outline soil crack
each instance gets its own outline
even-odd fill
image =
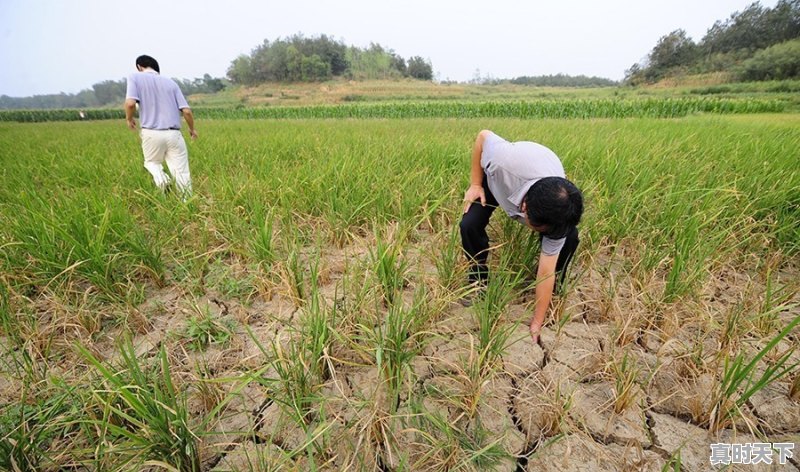
[[[215,458],[210,461],[207,468],[210,470],[217,466],[224,458],[238,446],[244,443],[244,441],[236,441],[231,443],[224,448],[222,452],[218,453]]]

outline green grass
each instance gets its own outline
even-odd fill
[[[198,446],[197,426],[188,413],[185,394],[175,387],[165,349],[161,349],[157,358],[158,366],[149,370],[138,358],[129,340],[119,346],[122,359],[122,370],[116,371],[102,363],[83,347],[79,348],[82,354],[100,374],[109,387],[92,392],[97,407],[102,413],[102,417],[94,419],[99,436],[98,453],[122,456],[123,463],[140,466],[147,462],[183,472],[195,472],[200,470],[200,458]]]
[[[490,261],[494,277],[485,301],[465,310],[450,305],[463,291],[464,266],[457,233],[472,144],[478,131],[488,128],[511,140],[535,140],[560,155],[569,176],[583,189],[586,205],[579,248],[560,320],[547,319],[550,327],[584,317],[591,326],[600,320],[617,330],[604,344],[627,354],[611,366],[619,411],[634,407],[631,391],[643,365],[632,357],[644,339],[695,341],[696,363],[719,375],[713,429],[735,421],[738,409],[769,383],[788,381],[787,394],[798,396],[797,368],[783,351],[738,355],[741,346],[796,343],[797,292],[796,272],[800,253],[800,180],[795,149],[800,149],[800,114],[683,114],[614,118],[606,111],[575,118],[464,117],[458,104],[439,101],[431,109],[415,103],[396,110],[420,112],[420,118],[198,119],[201,139],[189,144],[195,195],[188,203],[156,191],[143,167],[137,137],[117,121],[0,124],[0,363],[10,382],[0,399],[3,424],[26,424],[25,428],[4,427],[0,445],[28,444],[1,457],[30,457],[30,467],[65,467],[61,446],[85,465],[114,470],[149,459],[189,471],[211,447],[196,439],[212,420],[192,417],[185,408],[193,391],[213,398],[217,414],[230,402],[224,392],[240,392],[251,378],[265,398],[245,412],[255,418],[272,401],[307,435],[298,451],[285,450],[298,468],[332,460],[331,444],[358,444],[407,434],[369,415],[387,415],[410,427],[427,452],[404,451],[416,467],[489,467],[510,456],[483,428],[471,429],[451,419],[477,419],[482,385],[511,374],[501,372],[509,334],[528,313],[539,240],[498,212],[488,228],[495,246]],[[426,403],[427,383],[434,373],[466,384],[464,400],[443,401],[451,411],[409,413],[412,402]],[[163,350],[156,359],[122,348],[122,364],[104,360],[111,340],[130,332],[155,339]],[[387,397],[342,399],[358,387],[348,375],[355,369],[374,373]],[[231,312],[224,319],[191,310],[202,297],[219,298]],[[193,384],[202,348],[217,342],[233,360],[202,357],[204,386]],[[12,392],[34,392],[56,372],[66,380],[43,395],[26,395],[24,408],[10,408],[24,399]],[[353,462],[377,469],[381,447],[372,443]],[[75,387],[87,387],[87,408],[74,408]],[[731,103],[735,102],[654,100],[662,110],[685,103]],[[171,323],[187,328],[176,337],[160,336]],[[431,340],[445,340],[433,356],[421,356]],[[462,110],[487,110],[503,104],[472,104]],[[80,357],[72,349],[76,334],[86,349]],[[352,109],[372,114],[374,105],[358,103]],[[182,346],[195,342],[200,352],[184,353]],[[102,435],[103,441],[90,440],[86,427]],[[244,436],[269,441],[251,429]],[[430,118],[454,109],[454,117]],[[98,449],[103,459],[88,459]],[[57,440],[64,430],[70,441]]]

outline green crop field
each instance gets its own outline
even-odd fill
[[[185,203],[174,193],[159,194],[143,166],[138,138],[121,119],[0,124],[0,470],[568,470],[570,460],[596,470],[698,470],[708,467],[709,443],[800,442],[800,158],[800,116],[770,98],[649,98],[640,100],[572,99],[535,107],[522,102],[380,104],[198,110],[199,140],[189,144],[194,196]],[[512,140],[532,140],[553,148],[586,198],[580,245],[566,291],[552,303],[540,345],[532,345],[526,324],[531,314],[539,240],[497,211],[490,226],[492,280],[485,300],[468,309],[456,303],[466,289],[458,227],[473,141],[482,128]]]

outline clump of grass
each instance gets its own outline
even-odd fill
[[[11,295],[12,291],[5,277],[0,277],[0,332],[10,340],[13,346],[21,347],[23,343],[22,332],[19,319],[12,312],[12,308]]]
[[[415,339],[418,335],[415,331],[417,310],[413,308],[408,310],[396,305],[391,305],[388,311],[384,322],[376,327],[376,334],[375,359],[378,369],[382,372],[388,388],[390,402],[389,409],[390,413],[395,413],[399,405],[400,392],[410,367],[410,363],[417,354],[420,348]]]
[[[63,458],[65,451],[53,450],[53,444],[72,429],[78,415],[69,401],[72,395],[68,389],[54,395],[41,398],[29,398],[25,387],[21,402],[5,406],[0,417],[0,469],[18,472],[45,470],[58,467]]]
[[[306,427],[313,421],[315,405],[319,400],[317,393],[318,380],[314,377],[308,352],[304,347],[301,341],[291,339],[285,350],[278,341],[273,343],[271,353],[272,362],[271,364],[278,378],[269,380],[265,383],[275,392],[273,397],[297,424]]]
[[[217,411],[220,406],[225,400],[225,395],[224,390],[220,382],[213,379],[205,358],[203,358],[202,363],[198,363],[195,368],[195,379],[194,386],[196,387],[197,395],[201,402],[203,407],[203,411],[208,412]]]
[[[237,299],[242,301],[247,304],[256,292],[254,276],[245,270],[234,270],[233,265],[220,260],[213,262],[209,267],[205,279],[205,285],[207,289],[212,289],[216,290],[223,296]]]
[[[753,395],[774,381],[786,375],[794,369],[794,365],[789,366],[785,365],[793,353],[792,349],[781,356],[758,375],[755,370],[758,363],[766,355],[796,326],[800,323],[800,316],[797,316],[777,335],[748,362],[743,353],[739,353],[732,360],[727,352],[723,354],[724,363],[722,369],[721,378],[716,391],[712,393],[711,410],[709,414],[709,429],[714,432],[718,431],[726,427],[738,416],[740,409],[748,400]]]
[[[78,350],[100,374],[106,382],[106,388],[93,390],[92,395],[97,407],[101,412],[101,418],[93,420],[99,438],[100,452],[122,456],[122,464],[139,468],[146,462],[182,472],[199,472],[201,468],[198,437],[191,422],[186,402],[186,396],[174,385],[166,352],[162,345],[157,358],[158,366],[153,372],[144,369],[130,341],[126,340],[119,346],[123,370],[115,371],[101,362],[83,346],[78,346]]]
[[[295,241],[290,243],[286,253],[286,258],[281,265],[280,272],[283,284],[287,292],[297,307],[302,306],[305,302],[307,294],[305,269],[302,256],[300,250],[299,242]]]
[[[502,316],[515,295],[515,290],[521,279],[521,275],[498,270],[493,276],[480,299],[473,306],[473,313],[479,328],[478,335],[478,355],[475,359],[479,371],[484,374],[497,363],[504,350],[507,341],[516,327],[514,323],[502,323]]]
[[[275,378],[259,380],[274,393],[273,398],[295,423],[307,430],[319,412],[317,408],[320,398],[317,392],[320,385],[330,376],[329,351],[334,335],[336,308],[332,308],[330,318],[318,288],[318,268],[313,265],[310,276],[311,282],[309,299],[303,307],[299,324],[285,345],[279,340],[273,340],[269,349],[265,348],[248,327],[248,333],[263,354],[270,360],[269,365],[275,373]]]
[[[96,195],[81,199],[68,198],[56,203],[34,195],[21,202],[16,211],[21,218],[9,228],[20,243],[11,249],[27,252],[30,268],[25,272],[31,272],[35,281],[45,285],[55,280],[68,282],[75,280],[89,283],[98,289],[99,295],[107,301],[124,301],[130,285],[137,282],[137,272],[151,276],[157,284],[164,284],[164,263],[157,235],[146,236],[122,201],[117,199],[109,200]]]
[[[402,257],[401,250],[399,242],[388,243],[378,238],[374,251],[370,252],[371,259],[374,266],[376,274],[384,301],[389,305],[394,304],[403,288],[406,284],[406,273],[408,269],[407,263]]]
[[[535,281],[540,247],[539,235],[523,225],[521,225],[512,219],[504,218],[501,224],[501,239],[504,243],[498,250],[500,257],[499,266],[505,270],[519,275],[516,283],[531,282]]]
[[[263,224],[258,224],[255,236],[251,242],[251,251],[253,256],[264,269],[269,270],[276,259],[273,225],[274,227],[274,217],[271,210],[265,217]]]
[[[420,408],[414,419],[418,424],[417,429],[421,442],[431,450],[426,455],[426,467],[432,470],[457,470],[462,469],[473,470],[491,470],[499,466],[501,462],[509,457],[508,453],[504,450],[499,438],[494,437],[478,423],[468,432],[464,427],[466,422],[460,421],[453,421],[438,411],[428,411]]]
[[[309,301],[305,306],[301,322],[301,339],[305,344],[304,349],[308,354],[311,372],[316,379],[327,380],[330,374],[328,363],[329,348],[334,335],[334,327],[336,323],[336,312],[335,308],[330,312],[332,316],[328,317],[328,312],[323,302],[322,296],[319,292],[319,270],[316,262],[311,268],[310,278],[311,282]]]
[[[795,306],[791,301],[797,293],[800,286],[793,286],[789,284],[779,284],[773,276],[773,267],[769,264],[765,275],[766,281],[766,285],[761,302],[754,320],[754,326],[759,333],[766,334],[773,332],[777,326],[780,314]]]
[[[546,420],[543,425],[542,432],[546,435],[556,436],[568,433],[570,428],[568,424],[569,417],[569,413],[572,407],[573,397],[571,393],[565,392],[560,384],[556,384],[553,388],[546,391],[542,399],[547,405],[544,415]]]
[[[208,306],[203,308],[195,306],[196,315],[192,316],[187,322],[186,328],[180,336],[187,341],[189,347],[194,350],[202,350],[213,344],[227,344],[233,335],[234,324],[233,320],[227,319],[221,319],[212,315]]]
[[[612,361],[610,368],[612,377],[614,382],[614,410],[617,414],[621,413],[630,407],[636,401],[637,387],[638,368],[634,359],[629,356],[629,351],[625,351],[620,361]]]
[[[435,263],[438,277],[440,285],[446,289],[452,290],[458,288],[463,282],[465,274],[465,261],[460,243],[460,236],[457,230],[445,231],[445,235],[440,244],[440,252],[432,255],[431,257]]]
[[[721,332],[719,344],[722,350],[730,348],[733,343],[740,338],[743,331],[743,321],[748,310],[748,304],[746,300],[739,300],[736,304],[732,305],[729,309]]]

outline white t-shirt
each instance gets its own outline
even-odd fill
[[[566,177],[560,158],[551,150],[541,144],[525,141],[509,142],[493,133],[489,133],[484,140],[480,162],[486,176],[489,188],[500,206],[510,217],[524,224],[526,215],[520,210],[524,198],[531,186],[540,179],[547,177]],[[552,239],[545,236],[542,240],[542,253],[549,255],[558,255],[567,238]]]
[[[127,84],[126,98],[136,100],[139,104],[139,115],[142,128],[159,130],[174,129],[181,129],[181,109],[190,107],[177,84],[171,79],[161,76],[153,70],[144,72],[135,72],[128,77]]]

